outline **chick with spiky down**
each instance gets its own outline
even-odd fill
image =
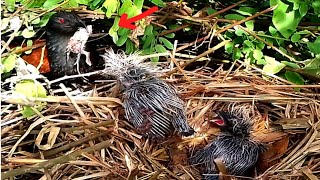
[[[213,121],[219,126],[221,127],[221,133],[210,143],[205,147],[194,154],[190,159],[190,164],[198,166],[204,166],[205,179],[218,180],[219,178],[219,172],[215,164],[215,160],[220,159],[224,164],[227,171],[229,175],[242,176],[248,175],[249,171],[254,167],[258,160],[261,153],[263,153],[266,149],[264,144],[255,141],[250,137],[250,133],[252,129],[252,122],[248,118],[244,117],[240,111],[230,111],[232,112],[217,111],[219,118]]]
[[[143,59],[136,53],[127,56],[125,53],[121,52],[117,54],[112,51],[114,50],[109,50],[102,56],[105,61],[105,74],[113,76],[117,79],[120,84],[123,97],[123,102],[126,118],[132,123],[139,133],[146,136],[151,139],[165,139],[168,135],[172,134],[175,130],[183,136],[188,136],[193,134],[194,130],[188,125],[186,115],[184,103],[179,97],[175,89],[164,81],[155,76],[155,71],[157,70],[146,63],[143,63]]]
[[[46,27],[47,31],[46,38],[48,50],[48,57],[50,62],[51,72],[52,76],[56,78],[61,77],[68,75],[73,75],[81,73],[85,73],[93,70],[92,62],[90,60],[90,53],[85,50],[87,41],[89,37],[92,32],[92,26],[86,26],[79,16],[73,13],[67,12],[58,12],[52,15]]]

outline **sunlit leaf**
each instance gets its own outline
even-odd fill
[[[1,74],[4,73],[9,72],[15,68],[15,64],[17,59],[17,55],[15,54],[11,54],[7,57],[1,58]]]
[[[231,54],[233,52],[233,48],[234,46],[233,42],[229,42],[225,45],[225,49],[227,53]]]
[[[263,71],[267,73],[274,74],[275,74],[281,71],[286,65],[275,60],[276,59],[268,56],[265,56],[265,59],[267,63],[263,68]]]
[[[135,0],[133,1],[135,5],[136,5],[138,9],[142,9],[144,1],[145,0]]]
[[[303,16],[301,16],[299,12],[295,10],[289,11],[288,12],[289,5],[288,5],[284,3],[280,0],[270,0],[270,5],[272,6],[274,5],[278,5],[276,9],[274,11],[272,21],[274,25],[281,34],[286,38],[288,38],[295,32],[296,28]]]
[[[104,7],[107,9],[106,13],[106,17],[109,18],[111,17],[114,12],[116,12],[120,4],[119,0],[105,0],[104,4],[103,2],[103,7]]]
[[[52,8],[62,2],[64,1],[62,0],[45,0],[47,1],[43,4],[43,8],[50,9],[48,8]]]
[[[253,52],[253,57],[257,60],[261,59],[263,56],[263,55],[262,51],[255,49]]]
[[[7,7],[7,8],[10,12],[14,12],[15,10],[15,5],[16,1],[14,0],[5,0],[5,7]]]
[[[122,15],[123,13],[127,13],[128,10],[130,10],[128,9],[132,7],[133,3],[131,0],[125,0],[121,6],[118,13],[120,14],[118,15]]]
[[[22,31],[22,34],[21,35],[25,38],[29,38],[33,37],[36,33],[34,30],[30,30],[26,28]]]
[[[44,87],[37,81],[29,80],[23,80],[25,81],[21,81],[15,85],[15,93],[21,94],[28,98],[37,97],[46,97],[47,92],[46,91]],[[24,106],[22,113],[24,117],[29,117],[33,115],[34,113],[34,111],[28,106]],[[45,103],[38,101],[34,103],[38,104],[36,105],[36,109],[40,111],[44,108]],[[27,88],[27,92],[26,90]]]

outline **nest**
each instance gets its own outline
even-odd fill
[[[152,142],[138,134],[130,124],[125,120],[121,100],[114,82],[100,83],[80,96],[76,95],[62,84],[54,91],[65,94],[32,99],[22,102],[14,98],[7,98],[1,108],[2,164],[2,179],[15,176],[24,179],[102,179],[198,179],[202,176],[196,169],[188,164],[187,158],[197,149],[202,147],[218,134],[219,129],[211,124],[209,120],[215,116],[214,110],[232,108],[236,108],[247,113],[254,121],[254,138],[267,144],[269,149],[261,158],[257,167],[257,178],[270,179],[308,178],[312,179],[320,174],[319,125],[320,111],[318,85],[294,85],[280,78],[261,76],[259,69],[255,68],[240,70],[243,64],[237,60],[228,71],[223,70],[222,66],[214,71],[209,69],[203,68],[192,71],[179,71],[170,69],[163,78],[177,88],[186,104],[188,120],[191,125],[197,132],[195,136],[186,138],[174,136],[163,142]],[[45,109],[28,119],[23,118],[19,107],[40,100],[47,103]],[[300,87],[300,91],[295,90]]]

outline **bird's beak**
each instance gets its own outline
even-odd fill
[[[92,25],[90,25],[86,26],[87,33],[88,32],[91,36],[92,32]]]
[[[220,126],[224,126],[225,125],[225,121],[227,118],[227,114],[225,112],[221,111],[216,111],[216,112],[218,116],[216,119],[210,120],[210,122],[212,122]]]

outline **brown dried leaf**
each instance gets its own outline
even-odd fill
[[[52,148],[60,131],[61,128],[60,127],[50,126],[51,127],[46,127],[42,128],[37,137],[35,141],[35,143],[38,147],[39,149],[44,150],[48,150]],[[46,133],[49,133],[48,137],[47,142],[46,144],[42,145],[41,144],[43,137]]]

